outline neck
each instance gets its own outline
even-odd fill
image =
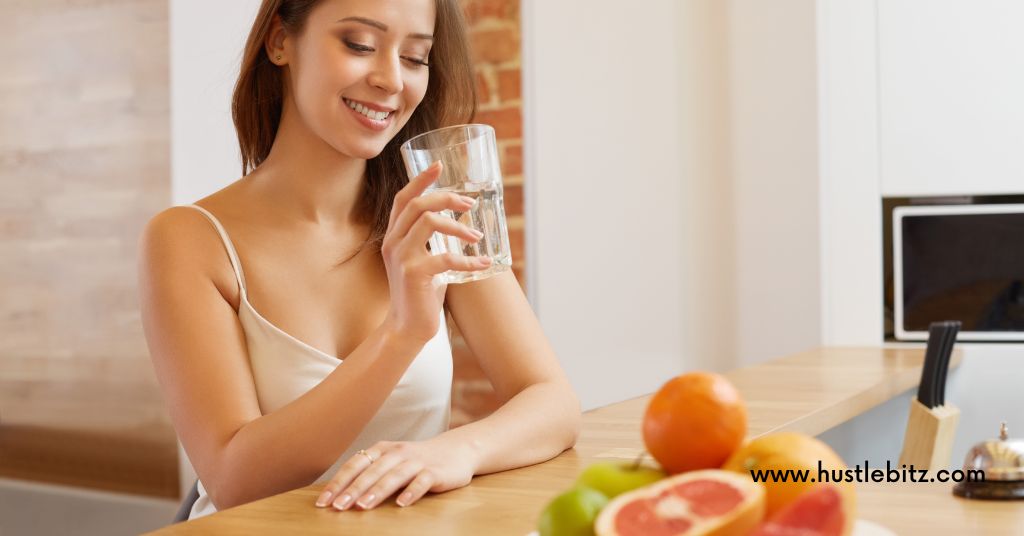
[[[273,205],[290,217],[316,224],[358,225],[357,203],[363,193],[365,178],[366,160],[345,155],[334,149],[302,123],[291,99],[286,99],[279,127],[271,151],[263,163],[247,177],[255,188],[273,201]]]

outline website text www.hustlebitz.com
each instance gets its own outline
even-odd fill
[[[755,482],[790,482],[807,483],[821,482],[832,483],[855,482],[891,483],[896,482],[985,482],[985,474],[983,470],[940,470],[933,472],[926,469],[918,469],[913,466],[892,467],[891,463],[887,460],[885,469],[877,467],[872,469],[868,461],[865,461],[863,467],[859,464],[851,468],[836,469],[824,468],[819,460],[816,473],[813,469],[751,469],[750,474]]]

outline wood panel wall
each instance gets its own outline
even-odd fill
[[[160,496],[177,496],[177,460],[174,435],[163,407],[142,334],[136,295],[136,247],[141,228],[151,215],[170,202],[168,1],[164,0],[6,0],[0,22],[0,42],[4,60],[0,75],[0,434],[0,475]]]

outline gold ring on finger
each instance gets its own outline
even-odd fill
[[[375,462],[375,458],[371,455],[364,449],[360,449],[357,453],[367,457],[367,458],[371,464]]]

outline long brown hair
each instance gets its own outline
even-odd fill
[[[387,227],[394,196],[408,181],[399,149],[402,142],[421,133],[445,126],[471,122],[476,112],[476,91],[465,22],[457,0],[435,0],[436,14],[433,44],[429,56],[429,79],[424,98],[406,124],[377,156],[367,161],[364,193],[358,212],[372,228],[366,244],[379,248]],[[284,90],[282,69],[270,61],[264,47],[274,16],[279,16],[285,30],[292,35],[300,34],[311,10],[322,0],[263,0],[247,39],[232,100],[232,113],[241,152],[242,174],[246,175],[262,163],[269,154],[281,119]]]

